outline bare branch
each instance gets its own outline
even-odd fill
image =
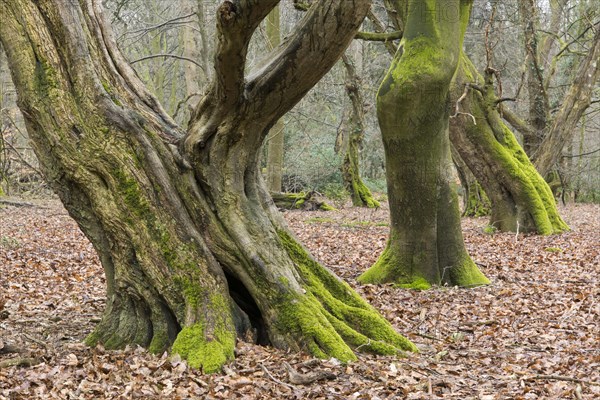
[[[237,2],[225,1],[217,9],[217,27],[218,45],[215,60],[215,95],[220,103],[233,104],[239,101],[244,89],[244,75],[248,45],[253,33],[260,23],[279,2],[275,0],[246,0]]]
[[[403,35],[403,31],[397,31],[385,33],[386,32],[366,32],[360,31],[355,35],[355,39],[370,41],[380,41],[384,42],[401,39]]]
[[[194,60],[190,58],[166,53],[162,53],[160,54],[156,54],[145,56],[135,60],[131,61],[130,64],[134,64],[143,61],[150,59],[157,58],[172,58],[187,61],[192,63],[198,66],[198,67],[203,68],[203,66]]]
[[[312,6],[295,32],[275,50],[266,63],[256,69],[248,78],[248,98],[256,103],[253,106],[254,111],[275,120],[289,110],[333,66],[354,36],[370,6],[370,0],[321,0]]]

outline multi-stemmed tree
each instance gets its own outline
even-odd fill
[[[0,2],[0,39],[7,55],[29,134],[47,179],[97,251],[107,278],[107,306],[101,321],[87,341],[115,348],[134,343],[159,352],[171,347],[195,366],[213,372],[233,356],[236,334],[254,333],[257,341],[291,349],[304,349],[317,356],[352,360],[356,349],[390,354],[415,348],[348,286],[315,261],[296,240],[277,211],[260,176],[257,154],[270,127],[286,112],[332,67],[353,37],[370,6],[369,0],[316,0],[295,30],[252,73],[245,72],[248,44],[256,27],[279,2],[274,0],[239,0],[222,2],[217,11],[217,42],[213,80],[193,113],[185,132],[170,119],[154,96],[146,90],[116,46],[111,30],[102,16],[100,0],[4,0]]]

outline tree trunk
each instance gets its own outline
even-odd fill
[[[384,143],[391,222],[390,237],[386,248],[376,263],[359,278],[362,283],[394,282],[404,287],[425,289],[434,284],[469,286],[490,283],[470,258],[465,249],[461,229],[457,195],[450,186],[451,159],[448,132],[448,90],[457,65],[472,1],[445,1],[427,0],[418,2],[410,1],[404,36],[390,68],[379,89],[377,97],[377,112]],[[438,18],[449,10],[456,11],[451,18]]]
[[[494,92],[493,71],[487,71],[485,82],[468,58],[463,53],[454,79],[452,91],[452,103],[456,108],[455,116],[451,120],[450,134],[452,142],[491,200],[492,207],[490,224],[503,231],[537,232],[541,234],[549,234],[561,232],[569,228],[558,214],[555,201],[550,188],[534,167],[510,130],[504,123],[497,109],[498,100]]]
[[[535,25],[537,21],[537,15],[536,5],[534,0],[518,0],[520,19],[523,30],[523,36],[525,52],[525,58],[529,107],[529,115],[528,119],[529,125],[533,128],[530,134],[523,134],[523,146],[526,154],[531,155],[539,146],[544,136],[544,132],[547,124],[549,110],[550,108],[547,94],[544,87],[543,66],[540,66],[540,60],[538,56],[538,44]]]
[[[346,79],[345,86],[346,92],[351,102],[351,108],[348,119],[341,129],[341,147],[336,142],[336,149],[341,148],[344,152],[344,156],[342,166],[342,174],[344,185],[351,197],[353,205],[359,207],[376,208],[380,206],[379,202],[373,198],[372,193],[362,180],[360,176],[359,155],[364,137],[365,126],[364,103],[360,86],[360,79],[356,71],[353,61],[348,55],[343,55],[342,60],[346,70]]]
[[[590,49],[579,65],[573,81],[562,102],[561,107],[551,124],[550,130],[544,138],[531,159],[542,176],[547,175],[560,159],[561,152],[564,146],[574,135],[576,131],[576,126],[590,105],[596,84],[600,78],[600,29],[596,29]]]
[[[490,215],[491,209],[491,204],[489,199],[475,177],[454,146],[452,144],[451,148],[452,159],[457,170],[463,191],[463,216],[472,217],[478,217]]]
[[[284,156],[284,121],[280,118],[270,130],[267,140],[267,186],[269,191],[278,193],[282,191],[282,183]],[[280,15],[279,6],[276,6],[267,17],[266,22],[266,30],[270,48],[272,49],[278,46],[281,40],[280,35]]]
[[[271,125],[287,111],[331,68],[352,38],[369,7],[369,2],[356,0],[350,8],[347,1],[323,0],[311,8],[301,25],[256,73],[244,75],[247,47],[253,32],[278,1],[224,1],[218,9],[218,44],[213,85],[193,113],[187,133],[180,130],[141,83],[117,49],[111,31],[102,17],[100,0],[66,4],[62,1],[9,0],[0,2],[0,39],[6,51],[31,139],[47,179],[97,251],[107,277],[107,307],[97,328],[86,340],[91,345],[101,342],[109,349],[136,343],[158,353],[170,347],[192,365],[210,373],[232,358],[237,335],[253,332],[258,342],[293,350],[305,350],[319,357],[335,357],[343,361],[355,360],[354,349],[388,354],[417,349],[350,288],[312,258],[290,233],[261,181],[257,153]]]
[[[189,23],[183,26],[182,40],[183,48],[183,56],[189,59],[196,61],[196,63],[186,61],[184,64],[184,77],[186,88],[185,92],[187,101],[190,109],[198,102],[202,95],[202,89],[210,82],[208,56],[207,34],[205,29],[206,23],[204,13],[204,5],[200,2],[196,0],[184,0],[180,11],[185,15],[196,13],[197,25],[193,26]]]

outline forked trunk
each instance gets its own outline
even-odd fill
[[[569,229],[558,213],[557,206],[550,188],[532,164],[512,132],[503,121],[497,109],[498,102],[494,90],[493,75],[490,71],[484,81],[466,55],[462,54],[452,87],[452,103],[456,108],[455,117],[451,118],[450,135],[453,144],[462,158],[484,189],[491,202],[491,213],[490,224],[502,231],[536,232],[542,234],[557,233]]]
[[[101,342],[110,349],[136,343],[158,353],[170,347],[193,365],[211,373],[233,357],[236,335],[250,335],[259,343],[270,343],[281,348],[308,351],[319,357],[335,357],[343,361],[355,359],[354,349],[390,354],[415,348],[355,292],[317,262],[299,245],[278,213],[260,177],[257,161],[258,150],[271,125],[297,102],[335,62],[355,32],[369,6],[369,1],[322,1],[312,7],[298,29],[254,75],[244,76],[246,50],[253,31],[278,1],[224,1],[218,11],[218,45],[214,82],[192,116],[188,132],[182,132],[149,94],[116,48],[114,40],[100,13],[100,0],[73,2],[12,0],[0,2],[0,39],[7,53],[30,136],[46,177],[99,254],[107,279],[107,306],[101,322],[87,340],[89,344]]]
[[[448,133],[448,90],[456,68],[471,5],[470,1],[428,1],[408,1],[408,16],[402,42],[389,70],[380,87],[377,97],[377,112],[384,142],[391,223],[390,237],[386,249],[375,264],[358,279],[363,282],[394,282],[402,286],[423,289],[433,285],[448,285],[471,286],[489,283],[467,254],[462,237],[457,195],[450,185],[451,160]],[[455,12],[452,18],[441,17],[449,10]]]

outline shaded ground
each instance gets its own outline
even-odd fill
[[[463,228],[470,253],[493,284],[477,289],[436,288],[422,293],[385,286],[357,286],[355,278],[364,271],[384,248],[387,232],[387,208],[374,211],[349,208],[333,212],[286,212],[290,225],[314,255],[371,301],[404,334],[414,341],[423,352],[405,359],[365,356],[350,365],[314,360],[302,354],[292,354],[239,342],[236,360],[219,375],[203,375],[170,358],[150,356],[142,348],[113,352],[87,348],[80,343],[98,321],[104,306],[104,276],[91,246],[57,201],[37,202],[35,207],[5,207],[0,210],[0,399],[59,398],[63,399],[156,398],[263,399],[267,398],[316,399],[419,399],[442,398],[465,399],[600,399],[600,206],[570,206],[561,212],[574,231],[558,236],[541,237],[509,234],[485,234],[486,219],[466,219]],[[291,384],[285,363],[301,373],[328,370],[336,378],[305,385]],[[3,366],[16,358],[31,358],[34,366]]]

